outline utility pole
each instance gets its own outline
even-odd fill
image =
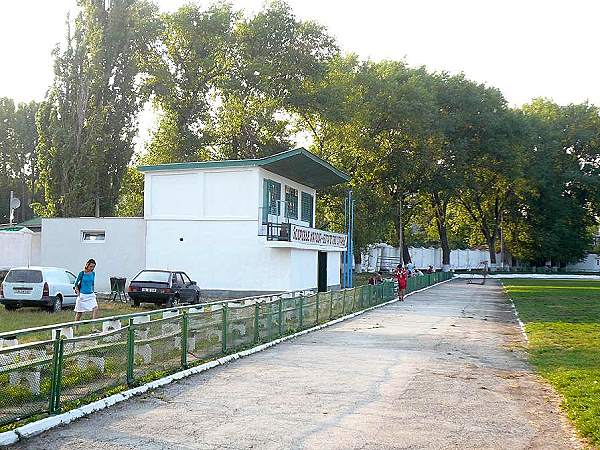
[[[14,219],[14,210],[20,207],[21,203],[19,199],[15,197],[14,196],[14,192],[10,190],[9,209],[9,226],[11,226],[12,227]]]
[[[504,250],[503,231],[502,232],[503,215],[501,211],[500,213],[500,225],[499,223],[500,239],[501,249],[500,253],[501,263],[501,269],[504,270]]]

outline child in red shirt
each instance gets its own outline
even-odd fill
[[[407,277],[408,275],[406,269],[399,265],[398,265],[394,272],[395,277],[397,278],[398,284],[398,296],[400,301],[404,301],[404,297],[407,284]]]

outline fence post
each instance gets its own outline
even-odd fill
[[[259,321],[260,307],[258,302],[255,303],[254,325],[254,340],[255,344],[259,342],[259,336],[260,338],[259,331]]]
[[[130,317],[129,322],[127,338],[127,384],[130,386],[134,384],[134,366],[135,344],[135,338],[134,319]]]
[[[57,389],[58,377],[58,370],[60,355],[60,340],[61,330],[55,330],[55,334],[53,346],[52,373],[49,400],[49,413],[54,414],[56,410],[55,404],[57,395],[56,393]]]
[[[319,307],[320,309],[319,300],[319,292],[317,292],[316,297],[316,323],[318,326],[319,322]]]
[[[303,303],[304,297],[301,296],[299,299],[299,325],[300,329],[303,329]]]
[[[189,318],[186,310],[182,310],[182,330],[181,353],[181,364],[184,369],[188,369],[188,362],[187,358],[188,352],[188,327],[189,329],[188,322]]]
[[[283,299],[280,297],[278,300],[278,315],[279,335],[280,337],[283,336]]]
[[[227,351],[227,329],[228,327],[227,322],[228,308],[227,303],[223,303],[222,306],[222,352],[224,355]]]

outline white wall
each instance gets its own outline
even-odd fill
[[[22,229],[18,231],[0,231],[0,269],[9,269],[13,267],[22,266],[34,265],[32,250],[32,241],[34,233],[27,229]]]
[[[575,264],[571,264],[567,265],[567,270],[571,271],[600,272],[600,254],[594,254],[590,253],[585,256],[582,260]]]
[[[66,268],[76,274],[83,269],[85,262],[92,257],[97,262],[96,273],[96,290],[100,292],[110,292],[110,276],[125,276],[128,281],[140,271],[145,268],[145,221],[140,218],[51,218],[42,220],[41,264],[45,266],[54,266]],[[82,234],[83,230],[105,231],[106,238],[104,242],[82,242]]]
[[[327,286],[339,286],[340,284],[341,257],[341,252],[327,252]]]
[[[33,232],[32,236],[31,245],[31,265],[41,265],[41,239],[42,235],[41,232]]]
[[[469,269],[476,268],[480,265],[482,261],[490,261],[489,253],[487,250],[471,249],[463,250],[452,250],[450,254],[450,265],[452,269]],[[399,258],[399,249],[390,246],[384,243],[372,245],[367,252],[362,252],[362,270],[371,271],[381,270],[378,265],[379,257],[386,257]],[[440,269],[442,265],[442,248],[434,248],[409,247],[409,253],[413,262],[417,268],[426,268],[432,264],[436,269]],[[384,261],[384,269],[393,269],[394,261]],[[498,267],[500,264],[500,255],[497,254]]]
[[[290,248],[269,248],[264,245],[265,238],[257,235],[256,222],[248,221],[168,221],[148,220],[147,225],[147,245],[146,264],[148,268],[184,270],[203,289],[228,290],[260,290],[271,291],[288,290],[290,283]]]
[[[290,290],[298,290],[310,288],[316,288],[318,283],[318,251],[310,250],[291,249],[291,271],[290,275],[291,279],[290,286]]]
[[[144,218],[150,219],[229,220],[257,220],[259,196],[258,185],[258,168],[234,168],[233,169],[195,170],[172,172],[149,172],[145,174]]]

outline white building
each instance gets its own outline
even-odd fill
[[[347,181],[349,177],[305,149],[299,148],[261,159],[214,161],[144,166],[138,169],[145,174],[144,218],[115,218],[43,219],[42,263],[79,270],[89,257],[98,260],[97,290],[109,290],[109,276],[125,276],[129,279],[142,268],[183,270],[205,290],[234,295],[318,288],[323,290],[340,286],[341,254],[346,248],[346,235],[314,229],[316,193],[318,189]]]

